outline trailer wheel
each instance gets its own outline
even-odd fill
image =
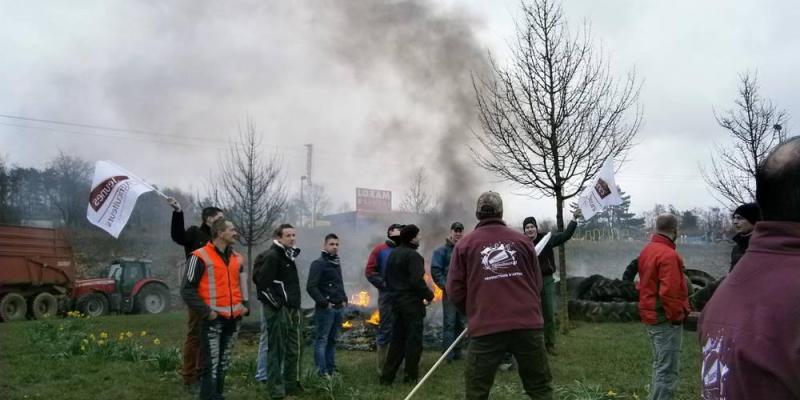
[[[17,293],[9,293],[0,300],[0,318],[6,322],[24,320],[26,315],[27,309],[26,301],[24,297]]]
[[[108,301],[104,295],[97,293],[89,293],[80,297],[77,301],[76,307],[81,313],[91,317],[97,317],[105,315],[109,312],[109,305]]]
[[[55,296],[47,292],[43,292],[36,295],[30,305],[30,313],[33,319],[42,319],[55,316],[58,311],[58,302]]]
[[[145,285],[136,296],[137,309],[140,313],[149,314],[158,314],[163,312],[168,309],[170,296],[168,290],[161,285],[150,283],[152,284]]]

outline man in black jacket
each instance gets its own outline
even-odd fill
[[[180,204],[175,198],[169,197],[166,202],[173,208],[171,227],[171,237],[174,242],[184,247],[185,255],[188,260],[192,252],[206,245],[211,239],[211,225],[216,221],[224,217],[222,210],[215,207],[207,207],[202,210],[202,223],[200,227],[194,225],[185,230],[183,211]],[[203,317],[196,312],[190,307],[188,313],[188,330],[185,342],[182,349],[182,364],[180,372],[187,390],[192,391],[199,383],[199,374],[202,363],[200,359],[201,329]]]
[[[552,232],[551,237],[538,256],[538,262],[542,272],[543,281],[542,298],[542,306],[544,321],[545,340],[547,352],[552,356],[556,356],[555,345],[556,336],[555,315],[555,304],[557,300],[555,292],[555,281],[553,275],[556,271],[556,266],[553,248],[560,246],[572,238],[577,226],[576,219],[580,217],[580,211],[576,210],[571,221],[564,232]],[[532,216],[524,219],[523,224],[524,234],[537,245],[541,241],[544,236],[539,234],[538,225],[536,219]]]
[[[343,309],[347,302],[347,298],[344,287],[338,252],[339,242],[337,235],[330,233],[325,237],[321,256],[311,264],[307,285],[307,291],[315,302],[315,311],[314,315],[316,330],[314,345],[314,359],[319,375],[324,376],[333,375],[336,369],[335,362],[335,347],[337,338],[343,318]]]
[[[281,399],[288,395],[300,393],[302,389],[300,385],[301,369],[302,329],[301,296],[298,272],[295,261],[300,249],[294,248],[296,241],[296,231],[291,224],[282,224],[277,228],[272,247],[255,258],[253,278],[257,288],[258,299],[263,303],[263,311],[266,315],[268,335],[267,363],[268,367],[268,383],[270,394],[273,399]]]
[[[405,358],[405,373],[404,382],[413,384],[418,378],[418,367],[422,351],[423,329],[426,302],[432,301],[434,296],[424,279],[424,259],[417,251],[419,244],[419,228],[414,225],[407,225],[402,228],[400,235],[400,244],[389,256],[387,270],[386,281],[392,301],[394,318],[392,336],[388,354],[380,379],[380,384],[391,385],[401,364]]]

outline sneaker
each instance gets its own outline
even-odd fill
[[[502,371],[510,371],[514,369],[513,363],[507,362],[509,363],[503,363],[499,365],[499,369]]]

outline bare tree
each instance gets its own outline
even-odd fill
[[[217,180],[211,184],[212,189],[209,198],[217,198],[221,206],[226,209],[226,217],[232,221],[238,230],[240,243],[247,247],[248,272],[252,272],[252,252],[254,247],[269,239],[273,226],[281,214],[286,202],[286,196],[284,188],[280,162],[275,158],[265,159],[261,150],[261,140],[257,133],[254,122],[248,118],[244,130],[240,129],[239,142],[232,142],[226,155],[220,159],[219,166],[220,170]]]
[[[587,26],[582,35],[571,36],[560,6],[552,0],[536,0],[531,4],[522,3],[524,20],[518,24],[516,41],[512,46],[511,63],[503,68],[490,56],[493,77],[473,79],[482,131],[475,134],[484,151],[473,150],[477,162],[485,169],[524,188],[533,197],[552,196],[556,201],[556,223],[559,230],[564,230],[563,212],[565,201],[579,194],[584,185],[597,173],[607,158],[623,160],[642,121],[638,101],[640,85],[632,71],[621,84],[611,75],[609,66],[600,52],[594,51]],[[559,277],[564,282],[567,274],[564,249],[562,245],[559,249]],[[568,291],[562,291],[562,329],[568,329],[566,306]]]
[[[91,182],[92,166],[90,162],[67,154],[60,150],[58,155],[50,161],[48,167],[45,171],[45,175],[49,181],[47,195],[50,203],[58,210],[59,214],[65,225],[72,226],[79,222],[85,222],[87,194],[90,190]]]
[[[732,209],[741,204],[754,201],[755,197],[755,176],[758,165],[776,145],[785,139],[787,134],[784,128],[788,118],[787,112],[776,108],[773,103],[760,97],[757,76],[747,73],[740,75],[739,96],[735,101],[735,107],[721,115],[714,114],[716,121],[733,139],[733,143],[726,145],[716,145],[716,154],[711,156],[711,166],[709,172],[701,168],[701,173],[717,199]]]
[[[294,217],[302,225],[307,225],[314,227],[319,216],[327,212],[330,206],[330,200],[323,185],[312,183],[302,185],[304,185],[301,195],[292,201]],[[305,219],[306,215],[309,219]]]
[[[428,190],[428,178],[423,168],[418,168],[414,173],[410,187],[401,201],[400,208],[403,211],[421,214],[427,213],[432,208],[432,197]]]

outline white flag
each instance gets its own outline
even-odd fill
[[[578,204],[585,220],[588,220],[608,206],[618,205],[622,204],[622,200],[614,179],[614,170],[613,159],[609,158],[604,163],[597,176],[590,181],[590,183],[579,196],[578,200]]]
[[[109,161],[97,161],[87,209],[87,217],[89,221],[117,238],[127,222],[138,198],[142,194],[152,191],[155,189],[123,168]]]

